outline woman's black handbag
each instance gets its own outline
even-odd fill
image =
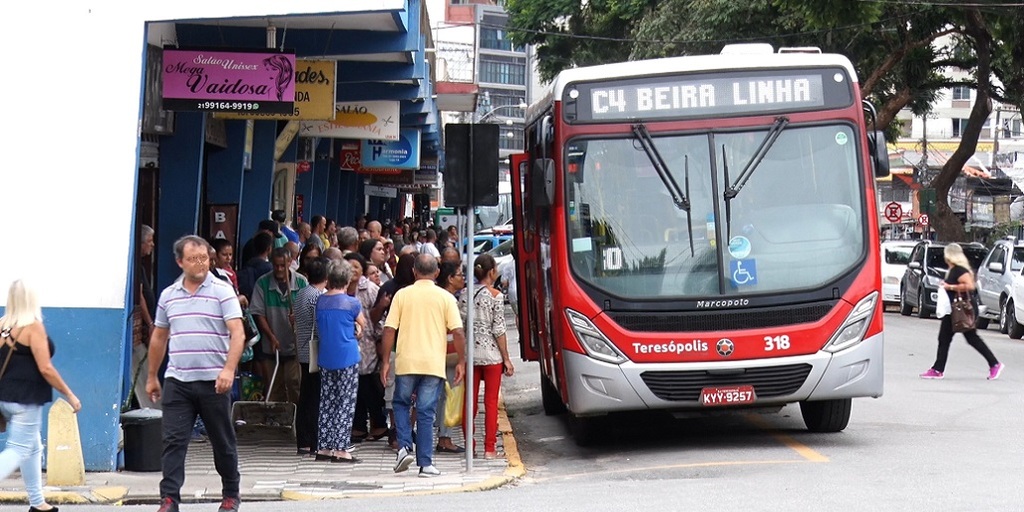
[[[977,317],[975,309],[968,294],[958,293],[951,305],[951,314],[952,328],[953,332],[961,333],[975,329]]]

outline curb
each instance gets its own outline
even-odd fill
[[[503,476],[491,477],[481,483],[446,489],[423,491],[405,491],[382,493],[373,493],[354,495],[338,495],[324,496],[288,490],[282,491],[280,499],[284,501],[320,501],[363,498],[423,496],[468,492],[477,492],[493,490],[514,482],[526,474],[526,469],[521,459],[516,440],[507,413],[503,396],[499,396],[498,429],[501,435],[508,464]]]
[[[495,476],[474,484],[437,490],[409,491],[324,496],[289,490],[285,490],[279,493],[249,493],[244,496],[248,501],[319,501],[373,497],[421,496],[465,492],[478,492],[496,489],[514,482],[526,474],[526,469],[521,458],[502,394],[499,398],[498,429],[501,436],[507,461],[507,466],[502,476]],[[47,502],[54,505],[71,505],[102,504],[109,505],[157,503],[160,495],[145,493],[130,495],[130,488],[121,486],[105,486],[91,489],[80,487],[44,487],[44,496]],[[28,504],[27,494],[22,491],[0,491],[0,504]],[[219,501],[219,497],[215,500],[197,496],[193,497],[184,497],[183,502],[191,503],[196,502]]]
[[[72,490],[60,488],[44,488],[44,497],[47,503],[58,505],[83,504],[118,504],[127,496],[129,491],[127,487],[98,487],[94,489],[78,489]],[[26,492],[0,491],[0,503],[9,504],[29,504]]]

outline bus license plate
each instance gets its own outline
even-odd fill
[[[703,406],[719,406],[738,405],[752,403],[756,400],[754,389],[752,385],[741,385],[743,386],[719,387],[708,387],[701,390],[700,398]]]

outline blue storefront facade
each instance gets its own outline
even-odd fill
[[[187,0],[166,5],[129,7],[107,0],[52,16],[44,6],[27,7],[41,19],[52,19],[56,40],[39,43],[43,51],[16,56],[23,80],[5,87],[5,97],[22,98],[7,112],[30,125],[12,140],[18,154],[9,163],[21,172],[4,173],[0,183],[12,198],[0,203],[0,212],[17,221],[5,233],[13,240],[46,239],[46,250],[8,251],[0,256],[0,283],[26,278],[39,289],[47,330],[58,347],[54,363],[84,404],[78,419],[87,471],[108,471],[117,469],[121,408],[130,386],[131,320],[138,225],[151,222],[157,234],[153,270],[158,291],[179,276],[171,251],[174,239],[192,232],[207,236],[211,205],[234,205],[237,216],[235,239],[240,246],[283,200],[292,218],[298,198],[304,219],[321,214],[347,225],[366,210],[399,214],[401,199],[367,198],[364,193],[365,176],[340,169],[337,139],[294,136],[288,121],[227,119],[212,124],[210,112],[176,111],[154,123],[148,111],[156,99],[146,72],[153,54],[165,46],[245,49],[288,48],[298,58],[337,61],[336,102],[398,101],[401,128],[418,130],[422,157],[436,159],[442,146],[434,85],[430,34],[424,0],[379,0],[331,6],[332,12],[323,12],[324,2],[298,0],[286,3],[254,2],[226,5]],[[0,35],[9,48],[30,38],[31,26]],[[284,187],[278,178],[283,165],[294,170],[301,163],[302,171],[289,173]],[[32,78],[45,75],[64,77],[57,84]],[[39,55],[58,55],[59,66]]]

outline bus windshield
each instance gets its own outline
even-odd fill
[[[637,137],[575,139],[569,142],[566,153],[566,204],[571,266],[575,276],[616,297],[640,299],[729,296],[808,289],[825,285],[851,270],[865,255],[863,180],[858,161],[853,125],[832,124],[782,129],[743,186],[743,191],[727,201],[725,193],[765,140],[770,128],[723,133],[651,134],[656,149],[675,181],[685,188],[691,211],[680,210]]]

